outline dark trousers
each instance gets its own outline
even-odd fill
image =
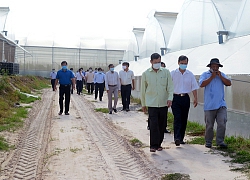
[[[95,99],[97,99],[98,93],[99,90],[99,99],[102,100],[104,89],[104,83],[96,83],[95,86]]]
[[[81,95],[79,94],[82,92],[83,86],[83,81],[79,80],[78,79],[76,83],[77,85],[77,94]]]
[[[129,109],[130,100],[131,92],[132,87],[131,84],[127,84],[129,85],[121,85],[121,94],[122,100],[123,110],[128,109]]]
[[[188,94],[184,96],[182,96],[174,95],[173,101],[171,106],[174,117],[174,140],[178,139],[181,141],[183,141],[185,134],[187,122],[190,105],[190,98]]]
[[[59,98],[60,112],[63,112],[63,104],[64,97],[65,95],[65,110],[64,112],[67,113],[68,113],[69,109],[70,99],[70,93],[71,85],[60,85],[59,90]]]
[[[55,91],[54,88],[56,79],[51,79],[52,90]]]
[[[161,148],[161,144],[163,141],[164,137],[164,133],[166,126],[167,121],[166,112],[168,111],[168,107],[167,106],[165,107],[148,107],[148,110],[150,122],[150,148],[153,148],[158,149],[160,146]]]
[[[94,88],[94,83],[87,83],[87,87],[88,93],[89,93],[93,94]]]

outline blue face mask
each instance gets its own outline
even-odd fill
[[[187,65],[185,64],[180,64],[179,67],[180,69],[185,70],[187,67]]]
[[[114,71],[114,68],[110,68],[110,71]]]
[[[67,66],[62,66],[63,71],[64,70],[67,70]]]

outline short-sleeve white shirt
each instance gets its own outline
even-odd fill
[[[182,74],[178,67],[178,69],[171,71],[171,76],[173,81],[174,87],[174,93],[176,94],[189,93],[195,90],[199,89],[199,87],[194,75],[193,74],[191,71],[187,70]]]
[[[119,73],[119,77],[121,81],[121,85],[125,85],[132,84],[132,80],[135,79],[133,71],[129,70],[127,71],[121,70]]]

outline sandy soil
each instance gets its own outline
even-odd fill
[[[0,154],[1,166],[1,172],[0,179],[36,179],[53,180],[57,179],[61,180],[100,179],[159,179],[163,174],[174,173],[181,173],[190,175],[190,178],[194,180],[220,180],[247,179],[242,173],[229,171],[231,167],[240,165],[227,163],[230,159],[221,155],[214,149],[210,150],[201,145],[192,145],[186,144],[178,147],[174,146],[172,134],[165,134],[163,145],[164,151],[153,153],[149,153],[149,131],[146,129],[147,125],[147,115],[136,110],[137,106],[132,103],[130,112],[126,112],[120,111],[121,107],[121,102],[119,99],[118,108],[119,112],[111,115],[95,112],[95,108],[107,108],[107,98],[105,94],[102,102],[94,100],[94,95],[81,95],[73,94],[71,98],[70,112],[69,116],[57,114],[59,110],[58,101],[58,92],[53,92],[47,89],[42,96],[42,100],[34,104],[29,117],[26,121],[25,127],[17,133],[9,136],[8,140],[16,142],[16,149],[10,152]],[[144,146],[142,148],[132,147],[128,141],[134,138],[136,138],[143,142]]]

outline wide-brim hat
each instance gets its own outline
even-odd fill
[[[221,67],[224,67],[222,66],[224,65],[220,64],[219,59],[215,58],[214,58],[210,60],[210,64],[209,64],[205,67],[210,67],[212,63],[213,64],[218,64],[220,68]]]

